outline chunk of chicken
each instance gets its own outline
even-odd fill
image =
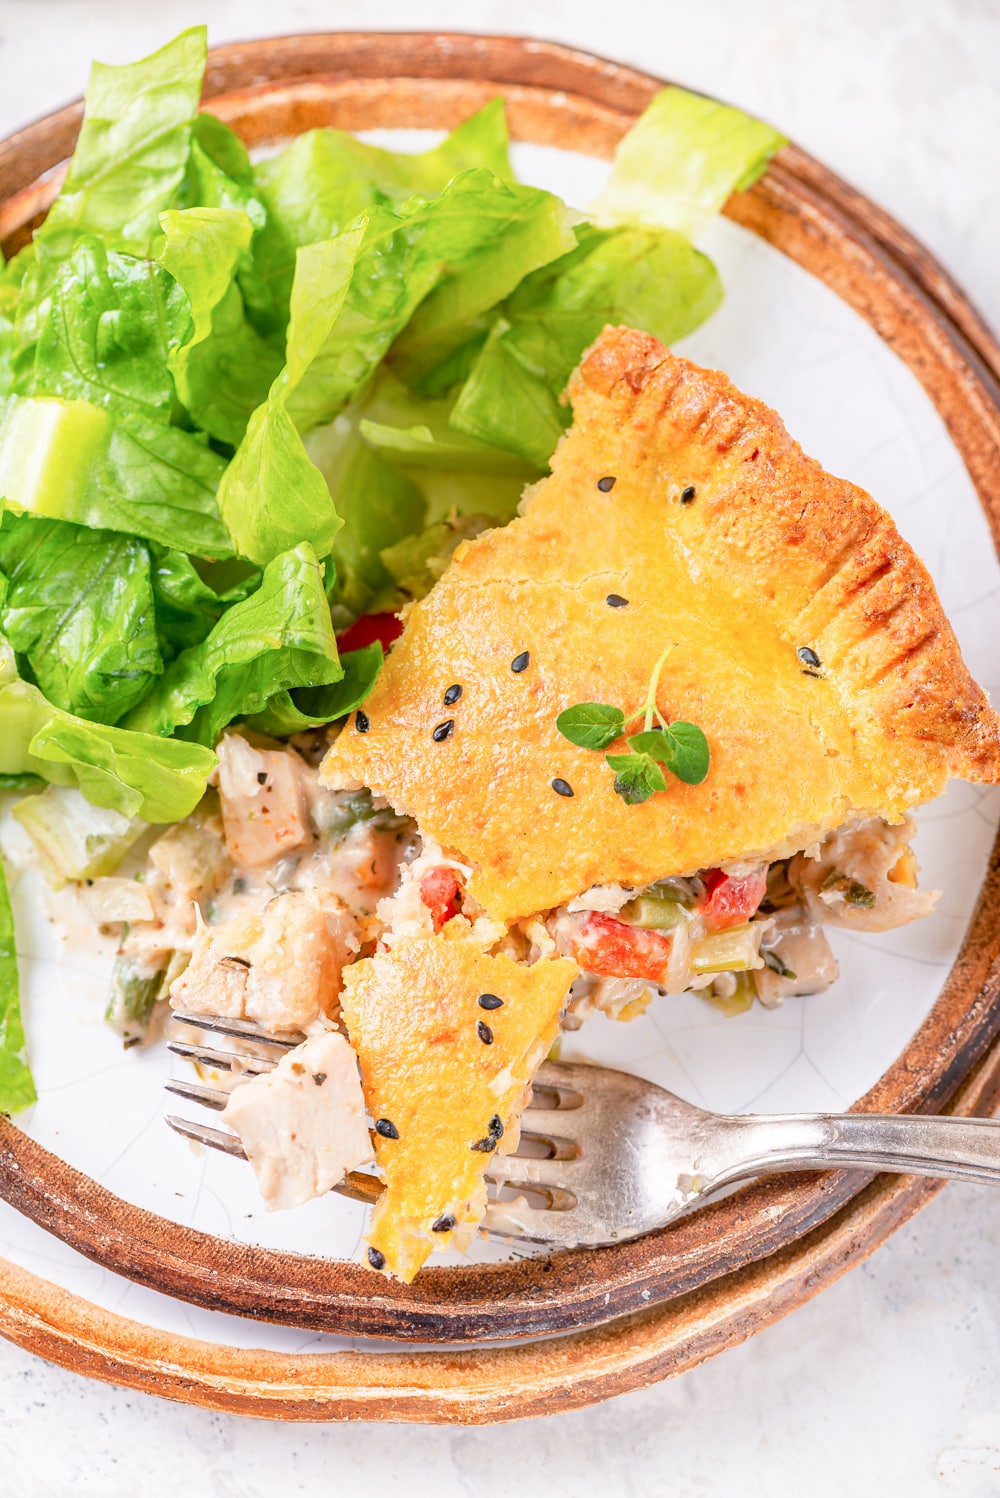
[[[365,1107],[356,1054],[343,1035],[324,1030],[285,1055],[274,1070],[235,1086],[221,1118],[239,1136],[257,1177],[262,1197],[269,1209],[291,1208],[329,1191],[350,1171],[372,1159],[372,1146],[365,1118]]]
[[[916,831],[912,816],[893,826],[875,818],[834,832],[821,843],[814,857],[802,852],[790,861],[787,878],[793,889],[798,893],[815,921],[867,932],[881,932],[901,926],[932,912],[939,892],[918,890],[916,886],[917,866],[909,844]]]
[[[305,1030],[319,1018],[334,1016],[342,983],[342,969],[360,950],[358,922],[337,897],[318,890],[295,890],[278,894],[258,913],[242,915],[216,927],[202,927],[195,938],[190,964],[170,988],[170,1002],[176,1008],[255,1020],[271,1032]]]
[[[272,863],[312,840],[305,781],[310,770],[295,752],[278,748],[256,747],[240,734],[227,732],[216,747],[219,758],[218,781],[226,845],[234,863],[256,869]]]
[[[765,1007],[773,1008],[789,997],[821,992],[836,982],[839,972],[836,959],[821,928],[801,906],[792,906],[781,910],[772,918],[773,923],[761,951],[766,966],[753,971],[751,977],[759,999]]]

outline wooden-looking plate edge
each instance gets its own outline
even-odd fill
[[[384,1421],[437,1424],[485,1425],[569,1411],[673,1377],[748,1338],[801,1305],[867,1257],[935,1195],[940,1183],[918,1178],[879,1176],[829,1221],[781,1251],[667,1303],[582,1332],[510,1347],[465,1350],[288,1354],[222,1346],[150,1328],[99,1307],[0,1259],[0,1334],[25,1349],[74,1372],[106,1382],[231,1414],[292,1421]],[[955,1094],[953,1111],[969,1115],[991,1114],[1000,1099],[1000,1046],[996,1046]]]
[[[124,1203],[2,1120],[0,1124],[0,1195],[86,1255],[142,1283],[215,1309],[345,1334],[456,1342],[549,1334],[598,1323],[729,1282],[747,1266],[828,1231],[883,1190],[899,1201],[900,1185],[870,1187],[849,1173],[765,1180],[655,1235],[613,1248],[499,1265],[427,1270],[411,1288],[377,1281],[362,1267],[251,1248],[196,1233]],[[514,135],[606,156],[662,81],[551,43],[456,35],[340,34],[273,39],[217,49],[211,54],[205,99],[252,143],[280,139],[315,124],[451,126],[488,98],[505,94]],[[974,480],[995,537],[1000,539],[1000,351],[974,309],[934,259],[891,219],[795,147],[786,147],[754,189],[733,198],[726,211],[825,281],[864,317],[913,370],[935,402]],[[938,1110],[991,1045],[1000,1025],[1000,868],[996,850],[963,948],[934,1009],[906,1051],[858,1106],[877,1111]],[[72,105],[0,143],[0,179],[11,187],[0,211],[0,236],[7,250],[18,245],[51,201],[78,128],[81,106]]]

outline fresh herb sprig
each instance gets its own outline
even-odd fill
[[[667,785],[663,767],[686,784],[700,784],[707,776],[710,764],[710,751],[704,732],[695,724],[682,720],[668,723],[656,706],[656,695],[663,666],[674,645],[669,645],[662,653],[652,673],[645,702],[638,711],[627,717],[622,708],[602,703],[580,703],[566,709],[557,716],[556,725],[560,733],[578,747],[601,751],[623,736],[630,725],[642,719],[642,730],[628,737],[629,753],[609,754],[604,757],[615,775],[614,790],[630,805],[645,802]]]

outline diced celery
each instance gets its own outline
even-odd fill
[[[699,995],[726,1017],[731,1017],[749,1010],[753,1006],[755,994],[753,982],[746,972],[733,973],[735,987],[732,993],[724,994],[717,992],[712,988],[699,991]]]
[[[92,806],[75,787],[49,785],[42,793],[19,801],[12,812],[31,836],[49,883],[56,889],[68,882],[113,873],[124,855],[148,825],[139,819],[130,819],[114,809]]]
[[[0,403],[0,492],[10,509],[56,518],[86,521],[86,479],[88,470],[109,443],[112,423],[106,411],[85,401],[51,398],[12,398]]]
[[[623,907],[620,913],[621,917],[630,924],[647,929],[658,930],[671,930],[687,919],[687,913],[682,905],[675,899],[658,895],[644,895],[633,900]]]
[[[707,936],[692,944],[690,966],[695,974],[746,970],[757,966],[761,929],[749,923]]]
[[[171,983],[182,972],[188,961],[187,954],[172,953],[165,967],[150,973],[142,971],[126,954],[119,953],[114,964],[105,1018],[122,1036],[126,1044],[135,1044],[143,1038],[149,1026],[156,1004],[168,991]]]
[[[393,826],[401,820],[397,814],[388,807],[375,806],[370,790],[360,790],[356,792],[344,793],[340,792],[328,793],[317,798],[312,810],[313,821],[319,834],[334,846],[343,840],[355,825],[362,822],[373,822],[379,826]]]

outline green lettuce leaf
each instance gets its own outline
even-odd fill
[[[23,1110],[38,1099],[28,1062],[20,1002],[19,980],[15,947],[13,917],[2,862],[0,860],[0,1112],[10,1114]]]
[[[579,244],[571,253],[527,278],[508,300],[456,401],[450,420],[455,428],[481,441],[507,449],[540,468],[546,465],[571,416],[559,397],[584,351],[607,324],[628,324],[650,332],[668,344],[690,333],[716,309],[722,298],[722,286],[712,262],[683,235],[674,231],[636,228],[597,232],[588,226],[579,230]]]
[[[237,273],[246,258],[253,232],[253,224],[243,209],[197,208],[168,211],[160,216],[165,238],[157,259],[186,293],[190,308],[190,331],[170,349],[167,363],[173,375],[178,396],[199,428],[235,448],[243,438],[251,413],[263,401],[283,362],[283,350],[263,339],[248,319]]]
[[[179,429],[132,414],[118,418],[88,401],[10,396],[0,402],[0,499],[12,510],[130,534],[206,557],[228,557],[234,549],[219,517],[215,494],[226,464],[202,440]]]
[[[245,436],[219,487],[219,509],[238,553],[262,566],[304,540],[322,557],[328,556],[341,523],[325,481],[308,457],[298,429],[288,409],[289,401],[316,358],[341,313],[367,227],[363,220],[335,238],[301,250],[296,272],[291,321],[288,332],[286,366],[274,381],[265,402],[253,413]]]
[[[159,213],[170,206],[184,179],[205,66],[207,39],[206,27],[196,25],[150,56],[127,66],[93,65],[86,95],[84,120],[64,184],[36,238],[45,256],[62,259],[77,234],[96,234],[110,246],[144,256],[158,230]]]
[[[519,361],[512,325],[503,318],[494,327],[454,405],[450,420],[456,429],[481,442],[506,449],[537,469],[544,469],[571,418],[559,401],[560,385]]]
[[[495,99],[452,132],[438,147],[420,154],[390,152],[370,145],[336,129],[317,129],[300,135],[277,155],[255,166],[256,185],[268,213],[268,223],[262,233],[259,260],[261,273],[274,284],[276,299],[283,297],[287,307],[295,266],[295,249],[337,235],[360,215],[380,204],[400,204],[413,195],[432,197],[442,192],[457,174],[481,166],[499,177],[510,181],[509,142],[502,100]]]
[[[152,545],[151,578],[158,642],[163,659],[169,661],[183,649],[201,643],[228,608],[248,597],[260,585],[260,570],[238,562],[218,564],[210,569],[214,574],[225,568],[225,576],[207,578],[198,571],[190,557],[179,551]]]
[[[316,430],[306,442],[310,459],[323,474],[335,506],[344,523],[333,539],[331,555],[336,575],[331,595],[345,616],[353,617],[367,611],[379,593],[393,584],[380,558],[380,551],[422,527],[427,506],[419,487],[369,448],[359,435],[355,422],[346,413],[330,425]]]
[[[478,229],[488,224],[488,234],[456,260],[450,255],[449,269],[432,292],[423,301],[396,340],[391,354],[394,368],[408,384],[420,387],[421,380],[458,354],[487,329],[490,310],[510,295],[526,276],[572,252],[576,243],[566,205],[549,193],[516,184],[504,185],[495,181],[491,191],[482,191],[481,202],[470,202],[467,212],[476,216]]]
[[[267,211],[256,189],[250,156],[238,135],[214,115],[202,111],[193,120],[191,145],[183,181],[177,195],[177,208],[184,209],[197,207],[245,212],[250,219],[255,231],[262,229],[267,222]]]
[[[423,598],[446,569],[455,550],[462,541],[472,539],[490,527],[490,518],[480,514],[467,514],[432,523],[417,535],[412,535],[383,550],[380,558],[397,587],[407,600]]]
[[[169,348],[179,342],[188,322],[187,299],[175,279],[156,264],[108,250],[92,235],[79,238],[56,274],[44,304],[44,317],[39,327],[30,379],[19,381],[20,393],[86,400],[118,415],[137,414],[149,420],[169,421],[175,394],[168,363]]]
[[[214,754],[203,746],[85,721],[51,705],[37,687],[20,679],[10,646],[0,636],[0,717],[4,730],[0,738],[0,777],[35,774],[54,784],[75,786],[94,805],[112,808],[127,817],[140,816],[148,822],[174,822],[188,816],[204,793],[207,778],[217,762]]]
[[[547,194],[508,185],[482,168],[461,174],[433,201],[413,200],[398,214],[379,206],[336,237],[299,249],[292,291],[286,366],[272,386],[266,402],[252,415],[246,435],[220,486],[219,506],[238,553],[262,565],[303,538],[322,556],[329,554],[341,523],[326,487],[305,453],[297,434],[328,422],[360,392],[428,292],[442,282],[460,319],[481,303],[478,283],[489,284],[491,296],[508,272],[491,272],[483,258],[484,249],[505,263],[504,229],[513,225],[517,265],[526,267],[520,235],[526,211],[562,225],[564,209]],[[546,254],[563,241],[561,228],[546,240]]]
[[[0,624],[14,650],[28,661],[35,681],[54,705],[95,722],[114,723],[140,699],[164,666],[157,643],[148,549],[134,538],[57,521],[7,515],[0,526],[0,566],[8,581],[7,597],[0,611]]]
[[[262,712],[272,697],[296,687],[327,686],[343,679],[321,571],[312,547],[304,543],[274,559],[265,569],[258,589],[247,599],[228,608],[203,642],[179,653],[140,704],[124,719],[124,727],[147,734],[173,734],[211,746],[230,720]]]
[[[617,147],[611,176],[592,208],[592,215],[599,224],[639,223],[673,229],[694,237],[721,208],[733,192],[747,188],[762,174],[774,153],[788,141],[778,131],[736,109],[673,86],[659,92]]]
[[[269,735],[281,737],[326,724],[353,711],[363,703],[372,688],[381,668],[383,658],[382,647],[377,642],[358,650],[346,653],[340,658],[344,673],[342,680],[327,686],[296,688],[272,696],[263,712],[247,715],[245,720],[249,726]]]
[[[414,345],[413,360],[422,365],[425,353],[430,362],[449,351],[448,333],[496,301],[497,288],[510,289],[524,273],[574,241],[565,228],[565,208],[558,200],[540,190],[507,184],[481,168],[458,175],[433,201],[413,200],[398,213],[377,207],[350,232],[326,243],[338,244],[363,225],[363,235],[356,248],[354,270],[335,317],[325,323],[308,320],[308,311],[327,274],[322,244],[301,249],[292,294],[289,345],[289,366],[295,356],[293,334],[302,342],[303,367],[288,404],[301,431],[330,420],[361,390],[394,341],[421,308],[413,326],[426,328],[427,346]],[[534,223],[542,248],[532,251],[523,238],[525,222]],[[311,335],[308,349],[299,329]]]

